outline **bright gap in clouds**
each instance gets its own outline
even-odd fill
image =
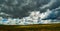
[[[58,21],[55,19],[56,20],[48,19],[45,18],[48,18],[49,15],[55,11],[50,11],[48,8],[47,11],[43,13],[40,13],[40,11],[32,11],[28,17],[23,17],[22,19],[16,18],[8,18],[8,19],[0,17],[0,24],[9,25],[22,25],[35,24],[47,24],[56,23],[60,23],[58,19]],[[46,19],[46,20],[42,20],[45,19]],[[1,14],[1,13],[0,12],[0,14]],[[54,14],[53,15],[54,17]],[[52,16],[51,15],[51,17],[52,17]],[[53,21],[53,22],[52,23],[52,21]]]

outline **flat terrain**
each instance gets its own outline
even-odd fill
[[[32,25],[0,25],[0,30],[3,31],[60,31],[60,24],[36,24]]]

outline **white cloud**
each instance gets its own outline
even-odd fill
[[[41,19],[47,18],[47,17],[51,12],[48,8],[47,11],[43,13],[40,15]]]
[[[48,8],[47,11],[43,13],[38,12],[40,11],[35,11],[31,12],[30,16],[26,17],[24,17],[21,19],[17,18],[19,19],[15,18],[17,19],[12,18],[14,19],[10,18],[8,18],[8,21],[3,24],[11,25],[22,25],[35,24],[49,24],[54,23],[52,24],[57,23],[54,21],[57,21],[58,24],[60,22],[56,20],[51,20],[52,19],[48,20],[41,20],[48,17],[46,16],[48,16],[54,11],[50,11]],[[52,21],[53,21],[55,22],[51,22]],[[39,22],[38,23],[38,21],[39,21]],[[16,24],[16,23],[17,23],[18,24]]]

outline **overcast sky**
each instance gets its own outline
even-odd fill
[[[34,10],[39,11],[42,13],[46,12],[47,10],[48,9],[54,12],[58,11],[58,13],[55,14],[57,15],[56,18],[59,17],[60,17],[59,13],[60,13],[60,0],[0,0],[0,14],[2,12],[11,16],[12,17],[16,18],[17,17],[21,18],[24,17],[29,16],[30,13],[28,12],[32,11],[36,11]],[[51,17],[52,17],[52,16],[51,15]]]

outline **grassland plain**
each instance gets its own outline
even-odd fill
[[[32,25],[0,25],[0,31],[60,31],[60,24],[34,24]]]

